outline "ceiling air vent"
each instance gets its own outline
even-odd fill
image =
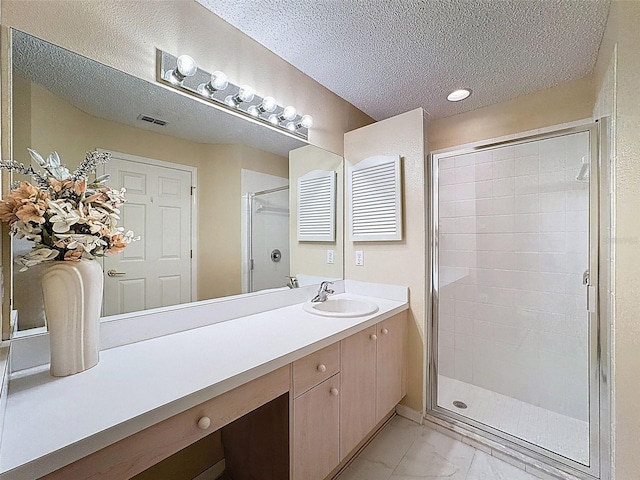
[[[168,124],[168,122],[163,120],[154,118],[150,116],[142,114],[138,116],[138,120],[140,120],[154,124],[162,126],[164,126]]]

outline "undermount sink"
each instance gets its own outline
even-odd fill
[[[331,317],[356,317],[369,315],[378,311],[378,308],[375,304],[361,300],[349,298],[330,298],[323,302],[318,302],[314,303],[310,302],[303,304],[303,311],[317,315]]]

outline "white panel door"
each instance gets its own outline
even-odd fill
[[[131,244],[119,255],[112,255],[104,257],[104,292],[103,315],[111,315],[177,304],[191,301],[192,278],[191,271],[191,212],[192,204],[191,193],[192,179],[189,171],[130,161],[113,154],[111,161],[106,164],[105,172],[111,175],[108,185],[114,188],[125,188],[128,201],[121,209],[121,225],[127,230],[132,230],[142,239]]]

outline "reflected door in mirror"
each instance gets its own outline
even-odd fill
[[[192,204],[191,187],[192,183],[191,172],[180,169],[139,162],[114,154],[111,161],[105,165],[105,171],[111,175],[109,182],[115,188],[125,188],[128,201],[121,209],[121,217],[125,230],[132,230],[142,238],[118,255],[104,257],[105,286],[104,295],[104,315],[111,315],[177,304],[191,301],[192,292],[191,257],[191,212]]]

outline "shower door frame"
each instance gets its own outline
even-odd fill
[[[254,262],[253,239],[253,226],[254,214],[253,210],[255,197],[275,193],[286,190],[289,190],[290,186],[289,184],[252,193],[248,193],[244,195],[247,200],[247,226],[246,231],[247,253],[246,264],[248,293],[254,293]]]
[[[429,222],[431,233],[429,240],[429,256],[430,286],[427,291],[428,302],[431,306],[427,313],[426,370],[427,378],[425,419],[434,418],[500,443],[535,460],[585,479],[608,478],[609,474],[604,455],[608,455],[610,450],[608,378],[609,367],[608,354],[608,315],[600,315],[599,261],[600,229],[599,207],[600,181],[600,162],[608,162],[608,117],[594,123],[496,142],[478,143],[473,146],[464,148],[454,147],[429,155],[427,184],[431,190],[430,197]],[[546,139],[589,131],[590,153],[589,192],[589,261],[590,285],[596,294],[594,311],[586,311],[589,325],[589,465],[587,466],[537,445],[437,405],[438,313],[439,284],[438,241],[439,234],[438,221],[438,161],[443,158]]]

